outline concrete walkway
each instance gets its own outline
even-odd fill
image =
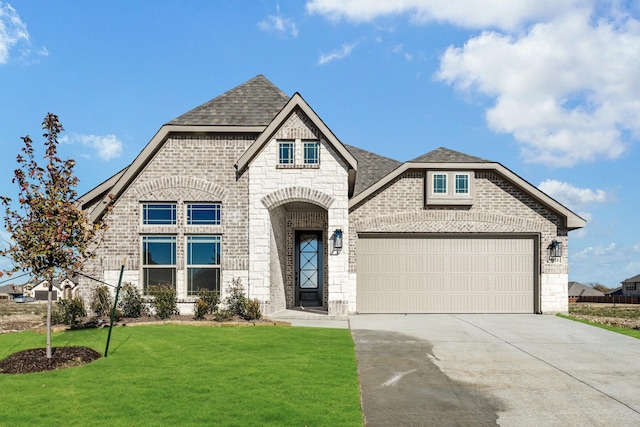
[[[350,325],[356,348],[364,414],[367,426],[640,426],[640,340],[553,316],[527,315],[358,315],[350,317]]]

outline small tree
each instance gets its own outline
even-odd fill
[[[8,256],[12,259],[14,268],[6,272],[10,275],[18,271],[30,272],[36,277],[42,277],[49,282],[47,312],[46,357],[51,359],[51,320],[52,290],[54,278],[60,278],[80,270],[85,260],[92,257],[97,244],[96,240],[100,231],[106,229],[105,216],[93,224],[76,202],[78,178],[73,175],[75,161],[71,160],[62,161],[57,155],[58,137],[63,128],[56,115],[48,113],[43,122],[46,167],[39,166],[35,159],[33,142],[29,136],[22,137],[24,144],[21,155],[17,156],[18,167],[15,171],[12,182],[18,185],[19,209],[12,209],[11,200],[8,196],[0,196],[0,201],[5,207],[5,227],[12,240],[8,248],[0,251],[0,255]]]

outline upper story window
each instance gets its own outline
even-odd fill
[[[433,186],[433,193],[436,194],[446,194],[447,192],[447,176],[448,175],[439,173],[437,174],[433,174],[433,180],[432,178]]]
[[[142,206],[142,223],[146,225],[176,225],[176,203],[144,203]]]
[[[304,164],[319,164],[319,141],[305,141],[304,144]]]
[[[295,155],[294,148],[294,141],[280,141],[279,144],[279,164],[294,164]]]
[[[189,203],[187,206],[187,225],[221,225],[221,203]]]
[[[473,172],[454,171],[427,171],[425,187],[426,197],[426,205],[469,205],[473,204],[474,194],[474,178],[475,176]]]
[[[455,174],[455,194],[468,194],[469,192],[469,176],[468,172],[463,174]]]

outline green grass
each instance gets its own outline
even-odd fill
[[[625,335],[638,339],[640,339],[640,330],[612,326],[588,321],[561,314],[557,314],[557,316],[570,320],[598,327],[607,330],[611,331]]]
[[[108,357],[80,367],[41,373],[18,375],[0,375],[1,425],[130,426],[208,425],[225,426],[362,426],[362,420],[354,345],[348,330],[286,327],[217,327],[174,325],[151,325],[113,329]],[[52,346],[86,345],[104,353],[107,329],[57,333],[53,335]],[[24,349],[44,346],[45,335],[30,332],[0,335],[0,359]]]

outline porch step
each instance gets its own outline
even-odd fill
[[[265,316],[274,320],[285,320],[289,319],[304,320],[344,320],[342,321],[348,320],[348,316],[344,315],[328,315],[326,311],[310,309],[301,310],[299,309],[287,309]]]

